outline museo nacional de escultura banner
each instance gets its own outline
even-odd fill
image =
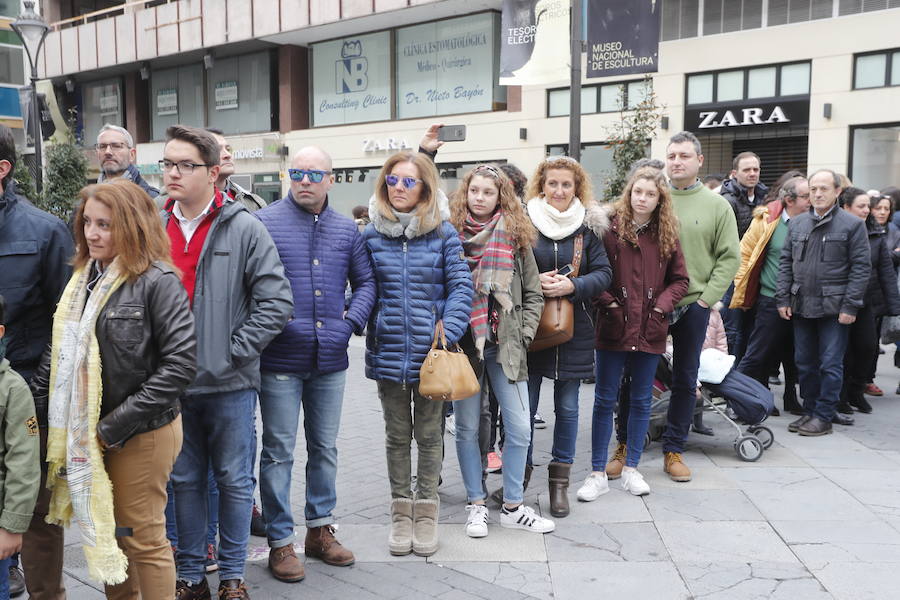
[[[657,72],[662,2],[658,0],[587,0],[587,77],[602,77]]]
[[[570,58],[570,0],[503,0],[501,23],[501,48],[499,85],[551,85],[568,81]]]

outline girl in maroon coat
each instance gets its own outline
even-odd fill
[[[688,276],[678,238],[678,226],[667,181],[659,170],[647,167],[638,170],[628,182],[620,199],[610,207],[611,225],[603,240],[613,271],[613,284],[593,301],[598,315],[595,336],[596,358],[596,379],[592,434],[592,472],[576,495],[580,501],[592,501],[609,490],[606,468],[608,446],[613,428],[613,419],[623,370],[628,364],[631,374],[631,400],[628,425],[628,446],[625,453],[625,465],[621,473],[624,489],[635,495],[649,494],[649,487],[637,470],[649,421],[654,377],[659,357],[665,350],[670,315],[688,288]]]

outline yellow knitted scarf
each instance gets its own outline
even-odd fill
[[[101,359],[95,331],[97,316],[110,297],[124,281],[115,259],[101,275],[91,269],[93,261],[75,272],[65,288],[54,316],[52,338],[47,459],[49,464],[47,486],[52,492],[49,511],[46,519],[48,523],[66,526],[74,516],[80,527],[89,574],[93,579],[112,585],[124,582],[127,577],[127,559],[116,542],[112,484],[105,470],[103,455],[96,433],[102,399]],[[93,283],[93,292],[88,292],[88,283]]]

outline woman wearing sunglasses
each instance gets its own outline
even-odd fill
[[[442,426],[444,403],[427,399],[418,394],[419,370],[431,346],[436,324],[442,319],[448,344],[458,343],[468,324],[472,298],[471,277],[457,233],[450,223],[446,197],[438,188],[438,174],[432,161],[423,154],[401,152],[389,158],[378,176],[369,211],[371,221],[362,235],[371,256],[378,285],[376,305],[370,317],[367,336],[366,377],[376,380],[385,420],[387,464],[392,496],[389,546],[391,554],[429,556],[438,549],[437,522],[439,514],[438,483],[443,453]],[[416,441],[418,456],[415,497],[411,485],[411,439]]]
[[[533,509],[523,504],[526,455],[530,441],[530,416],[528,390],[527,350],[537,328],[544,302],[537,267],[532,250],[536,232],[515,193],[510,179],[493,165],[480,165],[471,170],[462,180],[451,202],[451,221],[459,233],[475,287],[475,295],[467,329],[462,345],[471,359],[484,370],[482,382],[488,382],[498,401],[505,432],[503,451],[503,501],[500,514],[500,526],[541,533],[553,532],[554,522],[535,514]],[[485,504],[486,494],[482,477],[483,470],[479,439],[479,424],[482,411],[481,393],[454,403],[457,454],[468,499],[466,533],[471,537],[486,537],[489,512]]]
[[[594,353],[593,324],[584,304],[605,290],[610,285],[612,274],[605,248],[601,240],[609,225],[607,213],[593,202],[590,178],[579,162],[567,157],[549,157],[540,164],[531,179],[526,193],[528,214],[539,233],[534,249],[535,258],[539,269],[543,295],[547,298],[568,298],[574,305],[574,337],[563,344],[529,353],[528,362],[530,405],[532,419],[537,410],[543,378],[553,379],[555,419],[551,462],[548,466],[551,516],[564,517],[569,514],[568,490],[570,470],[574,459],[578,422],[578,399],[581,380],[593,377]],[[572,264],[572,272],[564,274],[558,271]],[[528,464],[533,464],[531,447],[528,454]]]

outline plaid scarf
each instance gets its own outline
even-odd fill
[[[112,484],[105,470],[103,455],[96,433],[102,399],[101,358],[95,331],[97,318],[110,297],[124,281],[116,260],[93,282],[91,276],[93,261],[73,274],[60,299],[53,321],[49,407],[48,412],[49,426],[47,450],[48,473],[47,486],[51,491],[50,507],[46,519],[50,524],[67,525],[73,516],[79,524],[90,576],[106,584],[117,584],[126,581],[127,558],[116,542]],[[90,283],[94,289],[88,293]]]
[[[515,262],[515,249],[511,239],[506,230],[502,211],[498,210],[489,221],[482,223],[475,221],[468,212],[460,236],[466,258],[472,274],[475,291],[470,318],[470,325],[478,354],[481,359],[488,334],[488,314],[489,296],[493,296],[504,312],[511,312],[513,305],[511,293],[512,278]]]

